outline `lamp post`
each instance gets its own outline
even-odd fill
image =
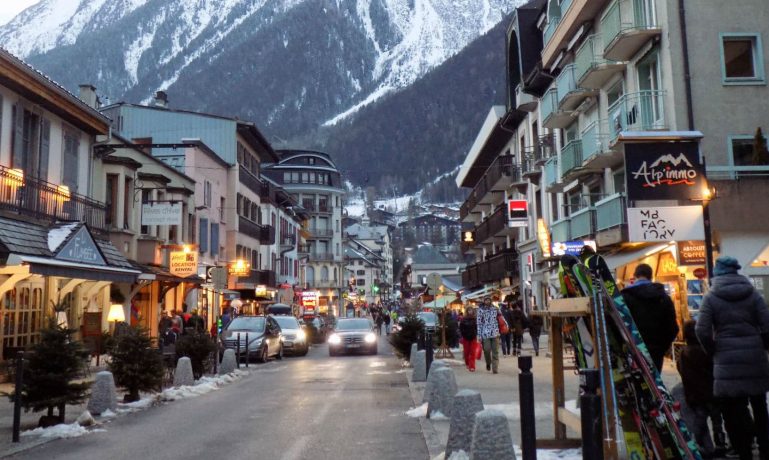
[[[115,336],[117,331],[117,322],[125,322],[125,316],[123,306],[122,304],[112,304],[109,311],[108,316],[108,322],[114,322],[113,336]]]

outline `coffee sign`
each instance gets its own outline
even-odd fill
[[[706,261],[705,241],[697,240],[678,241],[678,255],[679,265],[704,265]]]
[[[701,198],[703,191],[706,187],[704,173],[700,160],[698,142],[669,142],[629,143],[625,144],[625,163],[628,201],[646,200],[687,200]]]

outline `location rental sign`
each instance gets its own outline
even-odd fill
[[[682,200],[701,199],[705,188],[705,181],[704,172],[700,160],[698,143],[690,141],[662,142],[625,143],[625,162],[628,200],[632,202],[642,200]]]
[[[198,251],[171,251],[170,255],[169,272],[180,277],[187,277],[197,273],[198,265]]]

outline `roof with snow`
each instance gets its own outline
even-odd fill
[[[411,255],[412,265],[424,265],[447,264],[453,263],[439,250],[435,247],[429,244],[424,244],[419,246],[415,252]]]
[[[388,229],[386,226],[368,226],[356,223],[345,228],[345,232],[351,237],[362,240],[367,240],[372,239],[376,240],[384,238],[386,236]]]

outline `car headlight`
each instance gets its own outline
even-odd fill
[[[296,337],[297,341],[303,341],[306,339],[306,335],[304,331],[303,330],[299,330],[297,333]]]
[[[341,337],[337,334],[333,334],[328,338],[328,342],[333,345],[337,345],[341,343]]]
[[[375,334],[373,333],[368,333],[365,337],[364,339],[366,343],[372,343],[376,342],[377,339]]]

